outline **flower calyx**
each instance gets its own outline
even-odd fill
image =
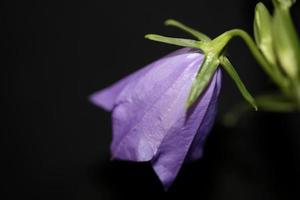
[[[206,88],[220,64],[223,68],[229,75],[235,83],[240,92],[246,101],[257,111],[257,107],[254,99],[245,86],[241,80],[238,74],[235,70],[233,66],[225,55],[225,49],[227,45],[232,38],[236,36],[245,35],[244,31],[237,29],[232,30],[224,33],[212,40],[211,38],[206,35],[175,20],[171,19],[165,21],[165,25],[175,27],[180,29],[194,36],[197,40],[179,38],[167,37],[155,34],[149,34],[145,35],[145,38],[159,42],[175,45],[183,47],[187,47],[197,49],[206,56],[199,71],[196,76],[191,89],[190,94],[187,100],[186,105],[188,110],[197,100],[201,95]]]

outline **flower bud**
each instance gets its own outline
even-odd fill
[[[275,51],[277,58],[283,70],[288,76],[294,80],[299,77],[300,65],[300,43],[293,23],[290,15],[289,8],[280,6],[275,7],[273,20],[273,24],[272,28]]]
[[[256,6],[255,10],[254,29],[254,34],[256,43],[259,48],[270,64],[275,65],[276,63],[276,59],[274,54],[272,34],[272,19],[270,14],[266,7],[265,7],[263,3],[258,3]]]

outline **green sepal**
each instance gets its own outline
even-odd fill
[[[258,109],[256,103],[254,99],[245,86],[241,80],[238,74],[229,60],[225,56],[221,56],[220,59],[220,63],[235,83],[240,92],[246,101],[256,110]]]
[[[288,9],[276,8],[274,13],[273,24],[272,28],[273,36],[274,43],[275,51],[277,58],[280,63],[283,70],[287,75],[293,79],[296,79],[300,74],[300,43],[297,34],[296,30],[293,23]]]
[[[201,67],[195,78],[195,79],[192,84],[192,88],[191,88],[189,96],[187,102],[187,109],[189,109],[196,101],[206,88],[214,74],[219,64],[219,61],[217,57],[213,55],[209,55],[209,54],[205,56],[204,60],[201,65]]]
[[[175,45],[183,47],[196,48],[201,50],[204,51],[205,49],[206,48],[204,43],[203,42],[189,39],[177,38],[167,37],[155,34],[149,34],[145,35],[145,38],[151,40],[164,43]]]
[[[276,59],[274,51],[272,41],[273,43],[272,36],[272,18],[268,10],[264,5],[264,4],[260,2],[256,6],[255,10],[254,27],[254,35],[256,43],[259,48],[262,52],[266,58],[273,66],[276,65]]]
[[[173,26],[182,30],[192,35],[199,40],[208,42],[209,41],[211,40],[208,36],[203,33],[200,32],[186,25],[184,25],[184,24],[173,19],[169,19],[165,21],[165,25],[168,26]]]

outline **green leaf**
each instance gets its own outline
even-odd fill
[[[205,49],[205,45],[200,41],[190,40],[192,39],[175,38],[162,36],[155,34],[148,34],[144,36],[146,37],[144,38],[159,42],[175,45],[184,47],[195,48],[202,50]]]
[[[258,3],[256,6],[255,11],[254,28],[254,32],[255,40],[257,45],[264,55],[269,62],[270,62],[274,67],[276,63],[276,59],[274,51],[272,41],[273,43],[272,36],[272,21],[271,23],[272,18],[268,10],[264,5],[263,3]]]
[[[297,33],[290,15],[289,10],[277,8],[275,10],[273,21],[273,37],[274,43],[275,51],[277,58],[280,63],[282,68],[287,75],[293,79],[299,77],[300,73],[299,74],[300,68],[300,43],[298,38]]]
[[[220,59],[220,63],[229,75],[233,80],[244,98],[255,110],[257,110],[257,106],[254,99],[248,91],[243,83],[240,78],[238,74],[231,63],[230,62],[225,56],[221,56]]]
[[[218,58],[212,55],[206,55],[205,59],[204,60],[201,65],[201,67],[199,71],[196,76],[195,80],[193,82],[192,86],[187,102],[187,109],[189,109],[195,102],[198,98],[203,92],[206,88],[214,74],[219,64],[219,62]]]
[[[198,31],[197,31],[194,29],[179,22],[173,19],[169,19],[165,21],[165,25],[169,26],[173,26],[178,28],[188,33],[189,33],[198,39],[202,41],[206,41],[207,42],[211,40],[208,36]]]

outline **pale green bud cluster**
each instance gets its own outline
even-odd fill
[[[273,0],[274,10],[272,16],[263,3],[258,3],[255,10],[254,29],[254,34],[256,43],[261,52],[264,56],[273,72],[281,81],[277,83],[285,95],[300,105],[300,55],[300,42],[290,14],[290,8],[295,2],[295,0]]]

